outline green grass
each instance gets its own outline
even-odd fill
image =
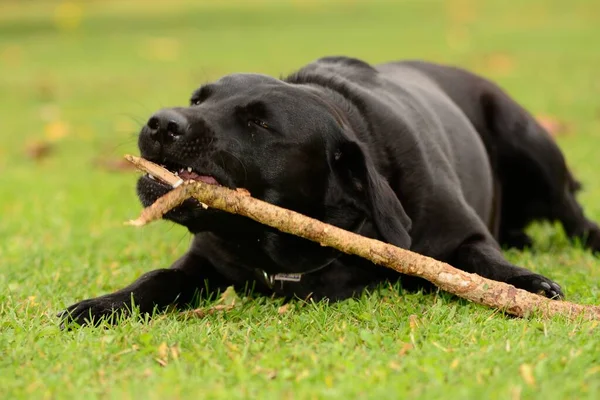
[[[97,161],[116,160],[125,152],[136,152],[136,131],[152,111],[166,105],[186,104],[190,92],[199,84],[237,70],[281,75],[325,54],[348,54],[374,62],[403,58],[422,58],[462,65],[496,80],[535,114],[550,114],[570,125],[570,134],[558,138],[571,166],[587,188],[580,198],[590,216],[600,221],[600,184],[598,180],[600,137],[600,51],[600,3],[594,0],[529,0],[520,2],[461,0],[452,1],[346,2],[299,1],[201,2],[177,0],[166,2],[118,1],[65,3],[4,1],[0,21],[0,263],[0,398],[429,398],[494,398],[593,399],[600,393],[600,330],[599,323],[513,319],[442,293],[428,295],[404,293],[397,288],[384,287],[369,295],[332,305],[295,302],[287,313],[278,314],[278,299],[245,299],[232,312],[196,319],[167,314],[145,324],[133,318],[114,328],[60,332],[55,313],[77,300],[117,290],[147,270],[164,267],[185,251],[191,237],[181,228],[165,222],[137,230],[121,225],[141,209],[134,193],[135,174],[127,171],[113,172],[98,166]],[[567,243],[561,230],[544,224],[530,228],[539,243],[532,252],[506,252],[510,260],[559,281],[572,301],[600,304],[600,261]],[[24,151],[32,143],[51,139],[54,148],[48,157],[33,161]]]

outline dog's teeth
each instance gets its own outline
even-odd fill
[[[187,167],[187,171],[191,173],[192,172],[192,168],[191,167]]]
[[[149,174],[148,173],[148,177],[152,180],[156,180],[154,176]]]
[[[175,170],[174,175],[178,176],[179,172],[177,170],[176,172]]]

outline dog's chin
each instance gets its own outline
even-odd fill
[[[163,218],[184,226],[191,230],[194,229],[195,223],[201,213],[207,210],[203,210],[199,202],[193,199],[187,199],[184,203],[165,214]],[[140,201],[144,207],[150,206],[159,198],[171,191],[172,187],[167,184],[161,182],[150,178],[146,175],[140,177],[137,183],[137,194]]]

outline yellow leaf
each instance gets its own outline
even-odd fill
[[[585,378],[589,377],[590,376],[595,374],[600,373],[600,366],[596,366],[591,368],[585,373]]]
[[[278,308],[278,314],[284,314],[288,312],[290,308],[290,303],[287,303]]]
[[[495,74],[508,75],[515,70],[515,59],[511,55],[503,53],[492,53],[487,55],[483,59],[484,67]]]
[[[390,361],[389,365],[388,363],[390,369],[397,371],[400,371],[401,369],[401,365],[394,361]]]
[[[54,121],[45,125],[44,130],[46,138],[51,141],[57,141],[67,136],[68,136],[70,129],[68,124],[64,122],[60,121]]]
[[[157,349],[158,354],[161,359],[166,360],[168,357],[168,345],[165,343],[167,342],[162,342],[158,347],[158,351]]]
[[[399,356],[403,356],[414,347],[411,343],[404,343],[398,354]]]
[[[178,347],[179,346],[174,346],[170,348],[171,359],[176,360],[179,358],[180,351]]]
[[[409,316],[409,324],[411,331],[417,328],[419,324],[418,321],[418,317],[415,315],[413,314]]]
[[[69,1],[63,1],[56,7],[54,17],[54,22],[58,29],[66,31],[71,31],[77,29],[81,25],[83,14],[83,10],[81,5],[79,2]]]
[[[522,377],[526,384],[535,388],[536,384],[535,378],[533,374],[533,369],[531,365],[527,364],[522,364],[519,368],[520,373]]]

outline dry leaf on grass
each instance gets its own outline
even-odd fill
[[[200,308],[190,311],[184,312],[183,315],[191,316],[199,318],[203,318],[209,315],[215,314],[215,313],[224,311],[224,312],[232,310],[235,307],[232,305],[216,305],[210,307],[204,308]]]
[[[565,122],[561,121],[555,117],[547,115],[537,115],[535,118],[540,125],[553,137],[568,133],[570,129],[569,125]]]
[[[226,312],[231,310],[241,303],[240,299],[232,285],[222,293],[216,305],[204,308],[199,308],[191,311],[187,311],[182,313],[184,316],[192,316],[198,318],[203,318],[210,315],[220,312]]]
[[[527,364],[523,364],[519,367],[519,371],[522,377],[526,384],[535,388],[536,384],[535,378],[533,374],[533,369],[531,365]]]
[[[291,306],[290,303],[286,303],[278,308],[278,314],[282,315],[290,311]]]
[[[507,75],[513,72],[516,66],[515,65],[516,63],[514,59],[511,55],[504,53],[492,53],[485,56],[483,60],[486,69],[491,72],[496,74]]]
[[[399,356],[403,356],[407,354],[408,352],[414,348],[414,346],[410,343],[404,343],[398,353]]]
[[[39,161],[46,158],[51,155],[54,150],[54,144],[48,141],[36,140],[37,141],[32,141],[28,143],[25,147],[25,155],[29,158],[35,161]]]
[[[178,346],[179,345],[169,346],[166,342],[162,342],[157,349],[158,356],[153,359],[161,366],[164,367],[168,365],[169,361],[173,361],[179,359],[180,350]]]
[[[46,138],[50,141],[54,142],[64,138],[69,135],[71,130],[70,126],[67,122],[56,120],[46,124],[44,127],[44,134]]]

